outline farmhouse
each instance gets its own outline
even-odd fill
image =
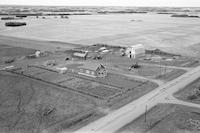
[[[84,64],[84,65],[79,67],[78,74],[79,74],[95,78],[100,77],[98,78],[103,78],[107,76],[107,71],[104,65],[100,64],[90,63],[86,63],[88,64]]]
[[[130,58],[135,58],[140,57],[145,55],[145,49],[143,45],[142,44],[138,44],[136,45],[127,47],[126,51],[126,55]]]

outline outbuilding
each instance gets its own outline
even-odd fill
[[[87,51],[83,52],[74,52],[72,56],[72,57],[81,58],[86,60],[88,53]]]
[[[41,53],[41,51],[37,50],[35,53],[36,58],[37,57],[40,57]]]
[[[126,48],[126,55],[130,58],[134,58],[141,57],[145,55],[145,49],[143,45],[142,44],[138,44],[136,45],[130,46]]]

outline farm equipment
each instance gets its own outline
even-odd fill
[[[130,66],[129,66],[128,70],[131,71],[133,69],[138,69],[140,67],[138,63],[136,61],[136,63]]]
[[[46,116],[50,114],[54,111],[55,111],[56,108],[52,105],[48,105],[48,107],[47,105],[43,111],[43,115]]]

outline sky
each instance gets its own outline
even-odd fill
[[[200,7],[200,0],[0,0],[0,4],[3,5],[7,4],[10,5],[44,5],[61,6],[157,6],[182,7]]]

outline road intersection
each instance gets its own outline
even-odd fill
[[[101,118],[98,120],[76,131],[76,133],[91,133],[95,132],[99,133],[103,133],[107,132],[112,133],[118,130],[129,123],[134,120],[141,115],[145,113],[146,109],[148,110],[155,106],[156,105],[163,102],[163,101],[167,100],[167,97],[171,96],[176,92],[200,77],[200,66],[191,70],[179,77],[157,88],[149,93],[130,103],[115,111],[114,111],[106,116]]]

